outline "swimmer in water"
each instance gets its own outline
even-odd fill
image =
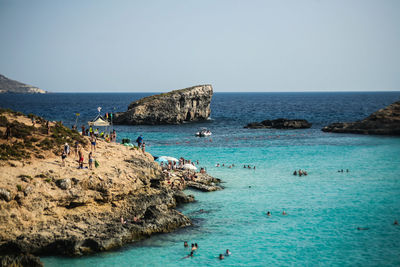
[[[193,243],[192,242],[191,247],[192,252],[196,250],[197,249]]]
[[[219,254],[219,258],[220,260],[224,259],[224,255],[223,254]]]
[[[267,216],[271,216],[271,214],[269,210],[266,214]]]
[[[231,254],[232,253],[228,250],[230,249],[226,249],[225,256],[230,256]]]
[[[220,167],[220,166],[219,162],[216,166],[216,167]]]
[[[287,215],[287,214],[283,209],[282,215]]]
[[[184,246],[185,248],[188,247],[188,244],[186,240],[184,243]]]
[[[365,227],[357,227],[357,230],[369,230],[369,228],[367,227],[363,228]]]
[[[194,255],[193,251],[191,251],[190,254],[182,258],[183,259],[190,258],[188,257],[193,257]]]
[[[393,224],[394,225],[398,225],[399,224],[397,220],[395,220]]]

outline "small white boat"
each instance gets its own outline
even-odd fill
[[[196,132],[195,136],[201,137],[205,137],[210,136],[212,135],[211,131],[205,128],[202,129],[197,132]]]

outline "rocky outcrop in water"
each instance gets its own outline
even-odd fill
[[[313,125],[312,124],[305,120],[300,120],[298,119],[294,120],[279,118],[280,119],[270,120],[265,120],[261,122],[253,122],[248,124],[243,128],[258,129],[272,129],[270,128],[279,129],[302,129],[309,128]]]
[[[8,78],[3,75],[0,74],[0,93],[18,93],[37,94],[35,93],[42,94],[47,93],[46,91],[33,86],[22,83]]]
[[[212,85],[200,85],[184,89],[172,91],[167,93],[146,97],[131,103],[126,112],[116,113],[113,120],[115,124],[138,125],[178,124],[189,122],[207,120],[211,114],[210,105],[213,93]]]
[[[400,135],[400,101],[398,101],[385,108],[379,110],[373,113],[368,117],[360,121],[345,123],[333,123],[323,128],[322,131],[326,132],[343,133],[365,134],[384,135]]]

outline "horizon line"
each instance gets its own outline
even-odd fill
[[[353,93],[358,92],[363,93],[368,92],[372,93],[387,92],[400,92],[400,88],[399,90],[393,90],[377,91],[369,90],[365,91],[357,90],[350,90],[346,91],[342,90],[336,91],[338,90],[320,90],[322,91],[316,90],[294,91],[214,91],[214,93]],[[60,93],[162,93],[171,92],[169,91],[154,91],[150,92],[140,91],[102,91],[98,92],[92,91],[57,91],[55,92],[51,91],[47,91],[46,90],[47,94]]]

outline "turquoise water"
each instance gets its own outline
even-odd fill
[[[193,220],[194,225],[169,234],[156,235],[146,240],[126,246],[120,250],[79,258],[44,257],[43,262],[48,266],[249,266],[400,266],[400,226],[393,226],[394,220],[400,220],[400,138],[324,133],[320,131],[323,126],[336,121],[352,121],[361,119],[395,101],[400,100],[400,92],[361,92],[349,93],[215,93],[211,104],[212,120],[202,123],[173,126],[116,126],[119,140],[126,138],[134,139],[143,133],[147,150],[154,155],[182,156],[196,160],[213,175],[224,180],[224,191],[207,193],[187,191],[196,196],[196,202],[178,208]],[[0,106],[37,114],[52,120],[61,120],[67,125],[74,124],[76,111],[80,113],[79,124],[95,117],[99,106],[103,107],[104,112],[125,110],[131,101],[150,94],[50,94],[46,95],[1,95]],[[312,129],[287,131],[242,129],[247,122],[278,118],[303,118],[313,123]],[[181,259],[190,252],[183,248],[183,241],[198,243],[199,249],[193,258]],[[199,127],[209,127],[213,133],[212,138],[202,139],[193,136]],[[293,171],[300,168],[308,170],[309,176],[300,178],[292,175]],[[232,255],[221,261],[216,256],[230,248]],[[215,168],[216,163],[235,164],[234,168]],[[256,170],[243,169],[243,164],[256,166]],[[337,169],[349,169],[349,173],[338,173]],[[369,230],[358,231],[358,226]],[[284,209],[288,216],[280,215]],[[265,216],[267,211],[273,214],[269,217]],[[200,209],[207,211],[201,214]]]
[[[400,226],[393,226],[394,219],[400,220],[400,138],[329,134],[323,134],[311,129],[303,131],[282,132],[265,130],[249,132],[246,138],[228,139],[213,137],[221,143],[211,145],[203,139],[195,139],[182,134],[147,132],[146,137],[149,143],[161,143],[149,147],[150,152],[159,155],[183,156],[200,161],[200,165],[206,167],[208,172],[224,181],[225,191],[206,193],[187,191],[196,196],[197,202],[180,207],[181,211],[193,219],[195,225],[170,234],[158,235],[116,251],[76,259],[51,257],[42,259],[47,266],[176,266],[180,265],[191,266],[220,265],[231,266],[250,265],[254,266],[281,265],[309,266],[322,265],[348,266],[353,265],[371,266],[382,265],[400,266]],[[190,252],[183,248],[183,241],[198,243],[199,249],[193,258],[181,259]],[[304,177],[292,176],[293,169],[306,169],[310,175]],[[216,258],[222,252],[230,248],[232,255],[221,261]],[[235,168],[215,167],[215,163],[236,164]],[[256,165],[256,170],[243,169],[243,164]],[[337,169],[349,169],[349,173],[338,173]],[[360,232],[357,227],[370,228]],[[273,215],[267,218],[266,211],[270,211]],[[137,133],[125,134],[133,138]],[[175,144],[177,140],[183,140],[183,144]],[[281,215],[283,209],[287,212],[286,216]],[[208,213],[200,213],[201,208]]]

